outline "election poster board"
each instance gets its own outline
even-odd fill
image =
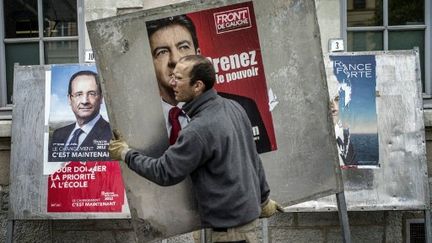
[[[44,136],[44,161],[43,165],[44,174],[48,176],[47,201],[47,212],[122,212],[126,202],[119,161],[110,161],[108,150],[109,139],[111,138],[111,131],[102,94],[98,87],[99,78],[94,64],[65,64],[63,65],[52,65],[51,70],[46,72],[45,125],[48,129]],[[74,132],[79,129],[83,130],[74,143]]]
[[[152,26],[165,25],[169,22],[184,21],[190,22],[194,27],[196,33],[195,43],[188,43],[191,52],[187,54],[200,54],[208,58],[213,64],[216,74],[216,82],[215,87],[219,94],[223,97],[237,101],[245,110],[251,122],[254,139],[259,153],[269,152],[277,149],[272,117],[269,107],[269,98],[264,69],[253,6],[252,2],[248,2],[194,12],[183,15],[160,19],[146,22],[149,30]],[[164,58],[160,51],[151,53],[159,59]],[[155,46],[152,51],[157,50],[158,46]],[[164,79],[157,75],[159,79]]]
[[[302,1],[297,5],[287,5],[283,2],[248,1],[212,1],[203,3],[187,2],[171,7],[141,11],[111,18],[87,22],[87,27],[99,72],[103,78],[103,86],[111,125],[121,133],[129,146],[151,157],[159,158],[168,147],[166,123],[161,102],[159,75],[155,56],[154,39],[148,37],[151,22],[173,21],[179,16],[186,15],[192,20],[197,32],[198,45],[192,45],[193,40],[184,28],[175,28],[177,32],[160,39],[167,41],[158,51],[169,56],[164,63],[166,81],[170,78],[180,51],[193,54],[198,51],[211,60],[217,71],[217,93],[247,98],[254,102],[263,121],[268,134],[274,134],[274,140],[269,136],[270,150],[260,154],[272,194],[272,198],[286,206],[341,192],[342,186],[332,123],[330,117],[327,91],[320,42],[313,1]],[[200,220],[192,180],[185,180],[175,185],[166,187],[158,185],[137,174],[123,164],[122,171],[131,211],[131,218],[139,240],[145,242],[200,229]],[[172,40],[181,36],[188,37],[181,41]],[[167,26],[164,30],[175,30]],[[259,127],[257,135],[263,132]]]
[[[423,103],[419,56],[418,50],[380,51],[340,53],[332,53],[325,56],[325,60],[329,95],[331,101],[335,96],[343,97],[339,101],[339,113],[347,112],[338,116],[348,121],[353,147],[356,153],[357,163],[347,164],[340,157],[340,162],[344,185],[344,192],[348,210],[357,211],[398,210],[424,210],[430,207],[429,183],[426,156],[423,110]],[[286,211],[322,211],[337,210],[336,198],[329,196],[287,207]],[[361,138],[355,138],[356,134]]]
[[[256,142],[258,152],[260,153],[272,151],[277,149],[272,117],[269,107],[269,99],[267,86],[260,46],[254,9],[252,2],[246,2],[187,14],[192,20],[195,25],[201,54],[207,57],[212,62],[216,72],[216,89],[221,96],[232,99],[241,104],[246,111],[252,124],[254,138]]]
[[[332,109],[332,114],[334,119],[336,136],[339,156],[342,168],[366,168],[379,166],[379,150],[377,120],[376,87],[376,63],[374,55],[358,55],[354,56],[330,56],[333,66],[333,72],[336,79],[337,83],[333,89],[334,91],[330,98],[334,103],[336,109]]]
[[[49,127],[48,139],[46,139],[45,148],[47,155],[46,162],[50,163],[72,161],[80,161],[109,160],[108,146],[111,133],[101,91],[96,83],[97,74],[95,65],[53,65],[50,73],[47,73],[47,91],[51,94],[46,96],[47,111],[45,124]],[[79,139],[74,142],[74,134],[78,129],[82,129]],[[71,84],[71,79],[77,80]]]
[[[68,81],[63,81],[66,87],[60,85],[55,89],[57,81],[69,79],[73,73],[84,70],[96,71],[94,64],[63,64],[65,65],[14,66],[14,108],[13,112],[14,122],[12,126],[11,174],[10,195],[10,219],[18,220],[71,219],[124,219],[131,218],[119,162],[115,161],[96,160],[92,161],[79,161],[47,162],[47,147],[49,136],[48,121],[51,111],[62,113],[58,117],[69,117],[72,122],[74,117],[65,113],[72,112],[67,100]],[[64,103],[63,109],[51,109],[51,104]],[[101,106],[102,117],[104,112]],[[53,75],[52,68],[56,70]],[[58,94],[57,98],[52,94]],[[65,121],[65,125],[70,123]],[[57,126],[61,126],[60,122]]]

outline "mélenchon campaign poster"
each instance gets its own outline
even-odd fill
[[[159,67],[158,54],[164,54],[163,50],[172,42],[176,41],[177,47],[183,55],[200,54],[206,57],[213,63],[216,73],[216,89],[221,96],[237,101],[246,111],[252,125],[255,142],[259,153],[269,152],[277,149],[272,117],[269,107],[269,100],[265,76],[252,1],[222,7],[159,19],[146,22],[148,34],[152,35],[162,25],[168,26],[173,31],[173,35],[164,35],[152,36],[150,43],[157,76]],[[160,45],[160,48],[155,48],[154,45]],[[162,78],[157,77],[160,84]],[[178,40],[172,40],[174,35]]]
[[[348,168],[352,167],[361,168],[366,168],[379,166],[379,149],[377,123],[376,100],[376,65],[375,56],[371,55],[360,55],[358,56],[330,56],[333,66],[333,72],[337,79],[338,83],[337,92],[334,97],[330,97],[336,105],[332,109],[335,126],[335,132],[337,140],[338,150],[342,168]]]
[[[45,123],[46,131],[44,137],[44,174],[48,176],[47,212],[122,212],[125,207],[125,196],[120,167],[118,161],[109,161],[108,145],[111,135],[111,131],[104,103],[99,80],[95,65],[89,64],[66,64],[64,65],[52,65],[51,70],[46,72]]]

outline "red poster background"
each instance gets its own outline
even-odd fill
[[[248,2],[187,14],[195,24],[197,33],[200,50],[202,55],[212,58],[218,77],[224,76],[224,83],[219,79],[215,87],[217,91],[241,96],[250,98],[254,100],[257,106],[266,130],[270,144],[270,149],[265,152],[277,149],[272,118],[269,108],[269,103],[265,76],[256,24],[254,11],[252,2]],[[236,62],[228,64],[224,62],[225,67],[229,66],[228,70],[222,70],[221,60],[229,60],[232,55],[249,59],[249,65],[239,65]],[[229,81],[228,76],[234,73],[237,77],[239,73],[246,74],[248,71],[251,76]],[[257,64],[252,64],[250,52],[255,53],[254,59]],[[217,24],[225,24],[224,28],[217,29]]]
[[[119,162],[117,161],[93,161],[91,162],[71,162],[48,177],[48,201],[47,212],[122,212],[122,208],[124,203],[124,187]]]

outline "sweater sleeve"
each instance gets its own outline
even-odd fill
[[[257,155],[258,160],[256,166],[257,173],[259,180],[260,184],[261,198],[261,203],[263,203],[269,198],[270,190],[269,186],[267,182],[265,172],[263,167],[262,162],[259,156]]]
[[[205,161],[207,151],[201,138],[195,131],[185,131],[180,134],[176,143],[168,148],[161,157],[155,158],[147,156],[138,151],[132,149],[127,152],[125,158],[125,162],[131,170],[151,181],[162,186],[168,186],[177,184],[183,180],[202,163]]]

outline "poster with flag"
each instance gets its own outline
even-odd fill
[[[376,63],[375,56],[371,55],[359,55],[357,56],[330,56],[333,66],[333,73],[337,81],[337,92],[331,97],[335,102],[332,112],[335,125],[335,131],[340,161],[342,168],[362,168],[379,167],[379,138],[377,122],[376,83]]]

